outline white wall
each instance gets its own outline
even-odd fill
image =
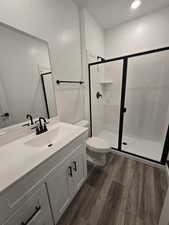
[[[86,47],[87,51],[88,51],[92,54],[96,56],[99,55],[104,57],[104,31],[101,27],[89,13],[85,8],[83,11],[85,23],[85,35]]]
[[[141,51],[157,48],[165,46],[169,46],[169,28],[168,24],[169,18],[169,8],[162,10],[157,12],[140,18],[130,22],[126,23],[105,31],[105,56],[108,58],[129,54]]]
[[[55,77],[61,79],[81,79],[81,62],[80,41],[79,18],[79,14],[77,6],[70,0],[35,0],[12,0],[1,0],[0,15],[0,21],[36,36],[43,39],[47,40],[49,43],[52,62],[52,67]],[[83,106],[81,96],[79,98],[79,90],[73,88],[69,89],[70,90],[60,89],[57,93],[57,106],[59,115],[61,120],[68,121],[72,122],[81,119],[83,116]],[[79,108],[78,112],[75,116],[70,110],[70,107],[66,107],[69,105],[73,108]]]

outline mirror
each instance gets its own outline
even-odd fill
[[[0,95],[0,128],[2,128],[20,123],[26,121],[26,114],[31,114],[35,118],[42,116],[46,118],[50,118],[56,116],[56,107],[54,87],[53,77],[51,71],[51,67],[50,63],[48,43],[47,42],[15,29],[5,25],[4,24],[0,24]]]

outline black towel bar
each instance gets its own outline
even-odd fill
[[[85,82],[83,81],[67,81],[57,80],[56,82],[57,84],[64,83],[76,83],[79,84],[77,83],[82,84]]]

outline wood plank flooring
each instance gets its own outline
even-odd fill
[[[88,178],[75,198],[60,220],[58,225],[157,225],[167,189],[167,179],[164,170],[154,167],[146,165],[146,164],[117,155],[109,154],[108,157],[108,162],[106,167],[101,169],[89,166],[88,171]]]

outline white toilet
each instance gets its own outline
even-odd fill
[[[109,143],[103,139],[99,137],[90,137],[92,138],[88,138],[86,142],[87,150],[88,161],[92,162],[94,165],[99,166],[104,166],[106,163],[106,154],[111,151],[111,147]],[[89,128],[89,124],[87,120],[83,120],[75,124],[78,126],[81,126]]]

